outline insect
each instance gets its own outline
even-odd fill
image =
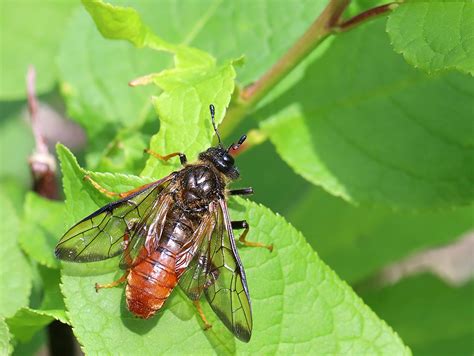
[[[226,185],[240,176],[231,153],[238,149],[246,139],[245,135],[226,149],[223,145],[214,121],[215,107],[210,105],[212,123],[219,142],[217,146],[200,153],[197,163],[189,164],[184,153],[174,153],[164,156],[151,151],[147,152],[159,159],[167,160],[178,155],[183,168],[159,180],[124,193],[110,193],[89,177],[85,177],[92,185],[104,194],[122,198],[105,206],[83,219],[67,231],[56,246],[55,254],[60,259],[72,262],[93,262],[121,255],[120,266],[125,272],[121,278],[111,283],[102,285],[96,284],[96,291],[102,288],[110,288],[126,282],[126,297],[128,309],[137,316],[146,319],[152,317],[163,305],[174,288],[179,285],[196,306],[206,329],[210,327],[198,302],[203,293],[213,310],[231,332],[239,339],[245,342],[250,340],[252,329],[252,311],[245,273],[236,248],[233,229],[244,229],[238,241],[248,246],[266,247],[271,251],[273,247],[245,240],[250,227],[246,221],[230,221],[226,200],[227,195],[248,195],[254,193],[252,188],[228,190]]]

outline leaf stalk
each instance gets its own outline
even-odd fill
[[[361,13],[349,19],[338,24],[334,29],[335,32],[343,32],[347,31],[360,24],[381,15],[386,13],[392,11],[398,7],[400,3],[397,2],[390,3],[375,7]]]
[[[309,28],[281,58],[261,77],[255,82],[244,88],[240,93],[236,100],[233,101],[220,128],[221,135],[226,138],[258,103],[270,91],[305,58],[330,35],[349,30],[366,21],[374,17],[385,13],[394,9],[400,3],[394,2],[373,8],[361,13],[346,21],[341,21],[341,17],[346,8],[350,4],[350,0],[330,0],[326,7]]]

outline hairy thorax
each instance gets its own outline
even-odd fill
[[[213,169],[206,165],[196,165],[187,167],[181,172],[180,182],[181,182],[179,191],[177,192],[176,199],[181,208],[186,211],[193,211],[197,212],[207,210],[208,204],[223,194],[224,187],[224,183],[218,173]]]

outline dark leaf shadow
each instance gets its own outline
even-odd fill
[[[135,333],[140,335],[144,335],[148,333],[151,329],[155,327],[161,318],[162,314],[159,310],[154,316],[149,319],[143,319],[138,317],[134,315],[129,311],[127,306],[125,292],[125,287],[122,294],[120,309],[120,317],[123,324],[126,328]]]

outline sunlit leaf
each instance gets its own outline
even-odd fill
[[[474,281],[469,282],[465,285],[456,288],[445,284],[433,276],[427,275],[409,277],[393,286],[385,287],[381,290],[366,291],[362,295],[364,299],[371,307],[397,330],[416,355],[432,355],[436,354],[443,355],[466,355],[472,353],[472,341],[474,337],[474,332],[472,322],[474,318],[474,310],[472,306],[472,297],[474,293]]]
[[[37,93],[43,93],[52,89],[57,80],[57,72],[54,61],[63,33],[63,29],[73,9],[79,5],[75,2],[64,0],[48,0],[40,2],[28,1],[2,1],[0,16],[0,33],[2,33],[2,49],[0,53],[1,72],[0,89],[0,99],[7,100],[26,98],[26,74],[29,66],[33,65],[37,71],[36,89]]]
[[[23,250],[32,258],[39,263],[51,268],[56,268],[60,265],[54,255],[54,248],[57,242],[57,237],[64,231],[64,203],[55,201],[48,200],[30,192],[26,197],[24,205],[24,216],[20,231],[19,242]]]
[[[18,240],[19,226],[20,222],[10,201],[0,191],[0,211],[2,218],[2,224],[0,224],[0,281],[2,281],[2,293],[0,293],[0,316],[5,317],[12,316],[20,308],[27,305],[32,285],[31,278],[31,271],[27,260],[21,251],[18,245]]]
[[[215,317],[208,306],[204,310],[214,325],[210,331],[204,332],[192,305],[181,292],[175,291],[163,310],[155,317],[149,320],[143,320],[133,317],[126,309],[122,288],[116,288],[95,293],[94,284],[109,282],[119,277],[121,271],[102,273],[90,263],[89,273],[86,268],[77,269],[69,264],[62,277],[62,289],[76,335],[87,353],[107,353],[119,349],[124,353],[132,353],[139,348],[143,354],[165,353],[170,350],[183,353],[210,352],[214,350],[221,353],[246,352],[272,353],[276,352],[369,353],[405,354],[409,352],[395,334],[367,308],[348,286],[343,282],[322,262],[300,234],[281,217],[261,206],[238,198],[232,205],[231,216],[235,219],[246,218],[251,226],[250,240],[275,244],[275,251],[271,253],[264,249],[240,248],[241,257],[246,268],[254,313],[254,330],[251,342],[247,344],[239,343]],[[99,206],[94,202],[96,191],[82,180],[83,172],[70,152],[59,146],[68,209],[75,215],[78,210],[88,209],[90,213]],[[107,175],[116,183],[120,181],[122,186],[139,185],[143,182],[139,177]],[[78,205],[73,197],[79,194],[83,197]],[[102,175],[102,183],[107,182],[107,177]],[[308,318],[317,322],[308,323]],[[108,186],[114,186],[109,180]]]
[[[230,59],[245,56],[245,65],[237,68],[239,82],[247,84],[253,81],[274,63],[306,29],[323,7],[324,3],[306,0],[295,2],[279,2],[277,6],[273,6],[272,0],[260,2],[244,7],[236,3],[207,1],[170,1],[158,2],[138,1],[113,1],[118,4],[126,3],[136,8],[140,17],[133,10],[127,9],[119,11],[122,18],[133,23],[132,31],[119,29],[116,35],[112,30],[117,21],[107,22],[107,11],[117,9],[95,2],[86,2],[92,14],[98,9],[95,16],[103,33],[111,37],[129,38],[134,44],[141,45],[146,43],[137,33],[150,33],[149,28],[160,37],[160,42],[174,42],[206,50],[219,60],[217,67]],[[147,127],[158,127],[149,95],[160,93],[159,89],[153,86],[131,88],[126,84],[131,80],[147,74],[172,68],[172,57],[167,53],[143,47],[138,50],[124,41],[102,39],[88,13],[81,8],[65,30],[65,36],[58,61],[63,81],[62,90],[67,100],[69,114],[87,129],[90,139],[88,163],[90,168],[119,171],[126,164],[118,165],[114,160],[118,155],[115,147],[127,144],[114,136],[121,127],[136,128],[147,122]],[[190,144],[176,133],[181,131],[185,123],[199,121],[199,133],[207,136],[210,129],[208,101],[213,100],[223,82],[214,80],[208,81],[206,91],[201,87],[202,110],[189,107],[199,102],[191,97],[191,103],[183,108],[181,100],[164,108],[165,119],[169,123],[179,120],[171,131],[161,133],[154,141],[158,150],[186,150],[187,155],[194,156],[199,148]],[[149,168],[147,174],[160,175],[177,167],[174,160],[171,166],[151,172]],[[215,102],[218,115],[224,114],[227,99]],[[114,161],[113,165],[108,164],[108,158],[102,154],[104,148]],[[125,14],[133,14],[133,21],[126,18]],[[100,164],[98,157],[102,157],[105,165]],[[163,143],[165,139],[172,138],[171,142]],[[149,167],[155,162],[150,160]],[[133,158],[140,160],[139,155]]]
[[[320,255],[343,279],[352,284],[359,282],[371,276],[384,266],[423,249],[453,242],[460,236],[474,227],[474,207],[451,209],[445,211],[425,212],[417,212],[395,211],[378,207],[356,207],[339,198],[330,195],[319,188],[315,187],[307,190],[287,212],[288,219],[308,237],[309,242]]]
[[[10,339],[11,337],[9,332],[8,327],[3,318],[0,318],[0,353],[3,355],[7,355],[11,353],[12,351],[12,347],[10,343]]]
[[[262,127],[269,135],[279,154],[295,171],[312,183],[321,186],[333,195],[339,196],[353,203],[413,209],[436,209],[469,204],[474,198],[474,171],[470,168],[474,165],[472,105],[465,105],[474,99],[474,80],[455,72],[433,77],[411,68],[391,48],[383,31],[384,19],[379,19],[338,37],[322,56],[304,68],[304,77],[263,111],[272,117],[262,123]]]
[[[26,307],[20,308],[13,316],[9,317],[6,321],[11,333],[17,341],[24,343],[29,342],[37,333],[54,320],[58,320],[64,323],[69,323],[68,318],[66,315],[66,310],[61,292],[59,288],[60,280],[60,274],[58,270],[41,267],[39,269],[41,280],[42,295],[40,304],[38,308]]]
[[[410,64],[431,73],[442,70],[454,69],[474,75],[474,2],[467,0],[450,1],[436,0],[420,0],[403,3],[390,15],[387,24],[387,30],[394,48],[397,52],[401,53]]]

